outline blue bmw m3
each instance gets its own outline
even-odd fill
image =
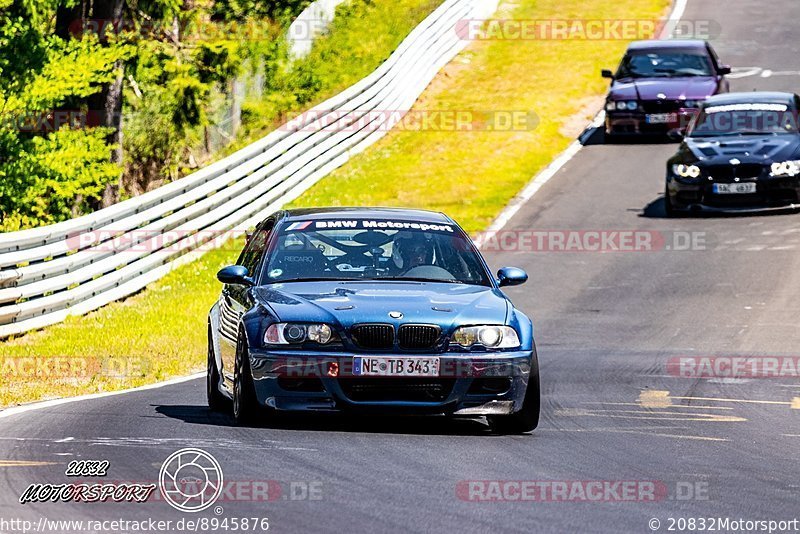
[[[249,238],[236,264],[222,269],[217,278],[225,285],[208,318],[207,398],[213,410],[232,409],[236,423],[253,423],[279,411],[486,416],[496,432],[527,433],[538,426],[540,399],[539,370],[531,320],[513,305],[500,288],[525,283],[528,274],[517,268],[505,267],[493,277],[477,248],[457,223],[444,214],[417,210],[378,208],[324,208],[280,211],[259,224]]]

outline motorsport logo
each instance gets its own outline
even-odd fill
[[[218,461],[210,454],[202,449],[194,448],[184,448],[173,453],[162,464],[159,474],[159,488],[163,497],[173,508],[185,512],[199,512],[206,509],[215,503],[222,492],[224,483],[222,470]]]

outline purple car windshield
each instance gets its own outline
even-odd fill
[[[707,55],[685,52],[661,51],[655,52],[626,54],[616,74],[616,78],[640,78],[663,77],[703,76],[713,76],[712,65]]]

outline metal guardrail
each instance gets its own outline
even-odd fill
[[[184,178],[97,212],[46,227],[0,234],[0,338],[61,322],[68,316],[83,314],[133,293],[182,264],[223,243],[232,233],[247,229],[301,194],[317,181],[383,136],[399,118],[397,112],[407,112],[437,72],[468,43],[457,35],[456,25],[460,20],[486,18],[496,11],[498,0],[446,0],[407,36],[390,58],[366,78],[247,147]],[[388,110],[394,111],[388,123],[379,124]]]

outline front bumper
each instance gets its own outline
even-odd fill
[[[440,377],[358,377],[351,374],[353,357],[366,355],[349,353],[323,354],[299,354],[295,351],[279,352],[251,351],[250,362],[258,402],[262,405],[282,411],[325,412],[353,412],[391,414],[498,415],[512,413],[521,409],[531,372],[538,375],[538,365],[532,351],[481,353],[465,353],[381,355],[409,358],[435,356],[440,358]],[[333,368],[339,372],[339,376],[328,376]]]
[[[747,181],[756,183],[756,192],[752,194],[717,194],[713,192],[713,182],[703,177],[696,183],[685,183],[668,174],[666,190],[674,210],[681,211],[729,213],[752,213],[800,209],[800,178],[771,178],[752,180]]]
[[[666,112],[675,115],[675,120],[663,123],[652,124],[647,122],[647,113],[640,111],[606,111],[605,126],[606,133],[612,135],[664,135],[670,131],[677,130],[684,132],[697,111],[692,108]]]

